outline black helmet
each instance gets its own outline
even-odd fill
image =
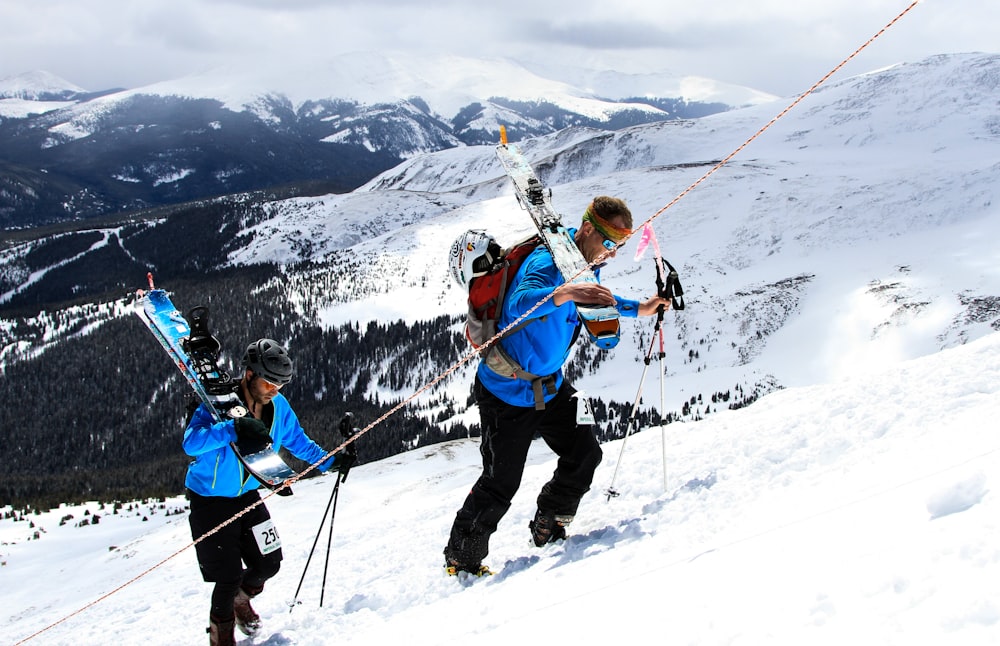
[[[244,369],[249,369],[255,374],[276,385],[284,385],[290,382],[294,372],[293,364],[285,349],[275,341],[271,339],[264,338],[249,344],[242,361]]]

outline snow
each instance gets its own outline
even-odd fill
[[[62,109],[74,105],[75,101],[40,100],[40,97],[54,97],[86,92],[83,88],[74,85],[48,72],[39,70],[22,74],[0,78],[0,118],[24,118],[34,114],[41,114]]]
[[[996,56],[955,55],[899,66],[827,85],[653,223],[664,254],[680,269],[688,309],[666,317],[666,380],[650,370],[643,403],[673,411],[702,394],[703,419],[647,429],[610,444],[567,541],[537,550],[527,536],[535,495],[556,466],[551,452],[535,443],[521,489],[490,546],[494,577],[465,583],[442,574],[442,551],[454,515],[479,472],[478,440],[453,441],[358,467],[341,487],[323,607],[318,606],[326,544],[321,540],[293,611],[288,610],[334,484],[331,476],[297,482],[295,496],[267,500],[284,542],[285,567],[255,604],[266,622],[257,644],[485,643],[583,642],[715,644],[995,644],[1000,642],[1000,555],[995,474],[1000,473],[1000,446],[992,430],[1000,409],[1000,280]],[[322,274],[304,277],[309,289],[327,297],[317,318],[323,324],[461,313],[464,301],[442,262],[453,239],[466,228],[487,227],[511,242],[528,230],[489,147],[466,148],[411,159],[351,194],[281,201],[253,230],[257,257],[293,264],[306,240],[316,259],[364,258],[350,280],[324,286]],[[20,521],[0,520],[0,578],[17,584],[0,586],[0,631],[13,643],[203,642],[211,586],[200,580],[187,527],[182,498],[116,515],[87,505],[102,521],[82,527],[83,508],[62,508]],[[648,125],[614,133],[573,130],[523,144],[532,162],[545,165],[557,209],[570,221],[598,193],[624,195],[641,223],[775,115],[773,103],[686,123]],[[652,324],[625,320],[621,344],[579,387],[606,400],[633,401]],[[619,294],[639,298],[652,290],[652,258],[634,264],[632,241],[601,276]],[[711,392],[764,383],[784,387],[737,411],[709,401]],[[464,402],[471,377],[465,369],[444,385]],[[233,263],[251,262],[245,251],[232,254]],[[603,495],[613,481],[618,498]]]
[[[175,183],[182,180],[196,171],[194,170],[196,169],[187,168],[183,169],[180,169],[157,178],[153,183],[154,186],[159,186],[164,184]]]
[[[87,91],[49,72],[40,69],[36,71],[0,78],[0,98],[19,98],[29,100],[36,99],[40,96],[50,94],[83,93]]]
[[[304,61],[293,70],[268,60],[227,66],[130,91],[151,94],[172,94],[219,99],[232,109],[239,110],[253,103],[257,95],[280,94],[288,97],[296,107],[307,101],[329,96],[352,99],[365,104],[392,103],[416,95],[427,101],[433,112],[450,118],[467,105],[496,95],[527,102],[544,98],[559,106],[599,119],[608,117],[608,110],[619,111],[627,107],[647,111],[653,110],[645,105],[611,105],[600,98],[620,99],[650,94],[660,90],[672,92],[665,96],[685,98],[691,101],[722,101],[732,105],[744,105],[772,101],[774,96],[754,90],[710,80],[662,73],[640,76],[566,68],[534,73],[517,61],[499,58],[473,58],[450,55],[415,55],[396,51],[344,53],[324,60]],[[564,77],[555,74],[568,74],[589,83],[588,92],[554,79]]]
[[[554,468],[553,456],[539,441],[533,446],[521,490],[491,543],[493,577],[463,582],[443,574],[441,553],[454,514],[478,473],[477,440],[458,440],[357,467],[339,490],[323,607],[319,606],[329,524],[320,524],[335,483],[331,475],[298,482],[293,497],[266,500],[283,540],[284,568],[254,603],[264,620],[263,634],[245,644],[368,644],[375,643],[446,644],[466,640],[487,644],[527,643],[545,634],[567,643],[667,641],[684,644],[995,644],[1000,637],[1000,548],[996,544],[1000,509],[992,480],[1000,467],[1000,446],[990,430],[1000,411],[1000,333],[962,346],[848,379],[774,392],[750,407],[711,416],[703,421],[642,430],[628,439],[615,485],[620,496],[606,499],[622,442],[605,444],[605,458],[566,541],[539,549],[531,545],[526,525],[534,511],[534,497]],[[100,512],[100,523],[77,528],[84,509],[67,507],[29,517],[44,533],[33,541],[27,521],[0,520],[0,574],[15,585],[0,586],[0,626],[13,643],[76,644],[141,641],[148,645],[203,642],[211,586],[200,581],[186,522],[183,499],[174,497],[152,512],[146,504],[129,513]],[[320,539],[294,607],[288,611],[317,533]]]
[[[0,99],[0,118],[24,118],[34,114],[41,114],[62,109],[74,105],[74,102],[49,101],[39,101],[14,98]]]
[[[47,140],[47,147],[53,147],[67,141],[72,141],[82,139],[88,137],[93,134],[95,121],[92,115],[89,114],[80,119],[65,122],[52,127],[48,130],[56,137]]]
[[[743,106],[773,102],[776,96],[748,88],[727,84],[699,76],[674,74],[667,71],[640,73],[628,73],[606,69],[595,69],[551,64],[543,59],[523,62],[527,67],[542,76],[561,79],[578,87],[585,88],[600,96],[617,99],[640,97],[681,97],[688,101],[707,102],[719,102],[734,106]]]

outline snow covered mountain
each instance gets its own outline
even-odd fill
[[[670,316],[665,365],[669,389],[665,403],[647,393],[642,404],[688,422],[709,416],[778,388],[819,384],[963,345],[1000,329],[1000,277],[995,270],[1000,182],[1000,133],[994,108],[1000,94],[1000,56],[980,54],[940,56],[834,82],[816,92],[671,208],[658,212],[774,117],[783,106],[772,103],[691,120],[646,124],[614,132],[576,127],[524,142],[524,149],[554,193],[554,205],[573,223],[595,193],[625,196],[639,222],[651,216],[666,257],[680,270],[689,308]],[[445,259],[452,240],[465,228],[487,228],[508,242],[528,231],[528,219],[517,207],[491,146],[466,146],[413,157],[348,194],[269,201],[243,196],[207,202],[196,210],[72,231],[9,246],[1,252],[0,294],[8,313],[0,321],[4,395],[17,402],[18,421],[44,419],[44,427],[24,434],[10,469],[23,453],[29,471],[47,457],[45,434],[80,423],[75,408],[52,410],[38,376],[55,375],[71,393],[76,382],[89,384],[83,399],[91,403],[97,374],[100,392],[120,393],[139,414],[122,432],[121,412],[106,411],[89,419],[96,429],[83,445],[59,455],[85,455],[94,465],[113,462],[107,452],[138,435],[169,455],[177,453],[169,425],[181,404],[165,400],[163,384],[171,367],[135,364],[135,357],[154,350],[127,310],[130,295],[150,269],[190,307],[208,299],[223,313],[224,336],[234,347],[243,335],[268,332],[297,346],[314,364],[298,383],[304,404],[326,410],[325,394],[335,392],[383,407],[406,397],[467,349],[456,336],[465,296],[447,277]],[[603,355],[581,343],[573,368],[577,385],[609,405],[602,426],[611,437],[622,429],[651,332],[647,323],[627,321],[619,348]],[[469,380],[467,365],[396,419],[415,420],[446,431],[464,423]],[[644,297],[654,289],[652,261],[631,262],[632,242],[603,270],[602,279],[623,296]],[[417,446],[430,431],[406,429],[398,445]],[[56,293],[69,304],[22,312]],[[437,328],[419,327],[438,316]],[[365,345],[378,337],[388,345]]]
[[[266,622],[257,644],[453,643],[509,644],[553,636],[582,644],[605,637],[631,644],[665,639],[686,644],[995,644],[1000,636],[995,475],[1000,465],[992,423],[1000,412],[1000,283],[996,241],[1000,236],[1000,55],[944,55],[834,82],[818,91],[669,209],[660,211],[784,107],[772,103],[697,119],[640,125],[617,132],[578,127],[523,142],[561,211],[572,222],[595,193],[622,195],[640,221],[650,217],[665,254],[680,269],[688,309],[666,317],[665,383],[647,379],[642,405],[677,413],[676,422],[604,444],[605,458],[565,542],[533,549],[526,534],[535,493],[556,465],[542,445],[533,447],[522,489],[492,542],[489,562],[499,574],[464,587],[441,574],[441,553],[453,515],[479,470],[476,439],[452,440],[357,467],[340,492],[324,605],[319,608],[322,544],[300,592],[295,591],[333,483],[327,478],[303,481],[292,498],[268,500],[283,541],[285,567],[255,604]],[[130,291],[149,267],[170,277],[169,258],[191,264],[173,278],[188,300],[204,298],[204,282],[223,282],[211,302],[242,330],[252,321],[282,335],[306,359],[295,392],[299,403],[336,409],[349,391],[387,402],[399,401],[446,367],[417,323],[439,314],[460,315],[464,296],[445,274],[446,249],[459,231],[484,226],[509,241],[528,229],[488,146],[466,146],[412,157],[348,194],[254,202],[249,196],[208,202],[200,210],[71,231],[9,245],[2,252],[3,300],[8,306],[43,288],[82,296],[68,307],[0,318],[2,411],[10,411],[2,486],[35,478],[46,454],[85,455],[65,476],[77,490],[109,462],[103,450],[137,437],[148,454],[157,440],[176,454],[177,411],[161,403],[176,382],[147,379],[160,365],[130,344],[156,350],[128,309]],[[69,506],[35,513],[3,506],[0,522],[0,575],[18,584],[0,586],[0,628],[18,644],[192,643],[204,640],[209,594],[194,565],[182,497],[138,504]],[[577,385],[595,399],[630,403],[636,396],[651,323],[628,321],[620,347],[601,356],[583,343]],[[428,419],[442,426],[473,423],[477,412],[466,405],[470,372],[461,370],[393,418]],[[633,241],[604,269],[603,280],[619,293],[640,297],[653,289],[652,261],[632,262]],[[350,368],[347,388],[324,400],[368,325],[392,342],[362,369]],[[83,437],[84,447],[46,441],[40,454],[26,444],[43,431],[25,428],[36,417],[66,441]],[[108,273],[122,285],[88,297],[85,289]],[[756,390],[755,405],[729,411],[738,392]],[[380,424],[359,440],[363,452],[387,433]],[[341,355],[320,354],[340,336],[349,337]],[[620,496],[608,501],[603,493],[614,477]],[[404,358],[399,351],[410,339],[421,351]],[[26,473],[11,471],[23,454],[31,459]],[[398,317],[413,327],[377,328]],[[622,423],[620,407],[601,426]],[[134,455],[124,477],[139,473]]]
[[[0,80],[0,100],[19,99],[27,101],[45,102],[50,101],[63,101],[70,102],[82,95],[86,95],[88,91],[44,70],[39,70],[1,79]],[[6,111],[7,103],[0,103],[0,116],[9,116]]]
[[[418,58],[399,53],[361,53],[305,64],[294,70],[261,65],[223,68],[140,88],[92,95],[48,74],[36,73],[0,80],[0,162],[6,170],[0,193],[0,223],[18,227],[131,210],[237,192],[306,183],[322,183],[311,192],[347,191],[409,156],[492,141],[500,123],[507,125],[514,140],[551,133],[575,124],[609,130],[652,121],[689,118],[773,99],[770,95],[705,79],[666,76],[642,77],[608,74],[588,77],[575,73],[588,84],[585,88],[533,73],[515,62],[452,57]]]

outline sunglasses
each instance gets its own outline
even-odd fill
[[[269,385],[278,390],[281,390],[285,384],[278,384],[270,381],[266,379],[263,379],[264,382]]]

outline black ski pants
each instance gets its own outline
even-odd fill
[[[457,513],[445,553],[447,558],[455,560],[464,565],[476,565],[487,555],[489,538],[508,509],[520,485],[530,444],[537,433],[558,456],[557,466],[552,477],[542,488],[537,498],[538,509],[552,514],[574,516],[582,497],[589,489],[602,456],[602,451],[591,426],[576,424],[577,400],[573,396],[576,390],[565,380],[556,395],[542,411],[507,404],[488,391],[477,378],[474,388],[474,394],[480,409],[482,431],[481,448],[483,471]]]

